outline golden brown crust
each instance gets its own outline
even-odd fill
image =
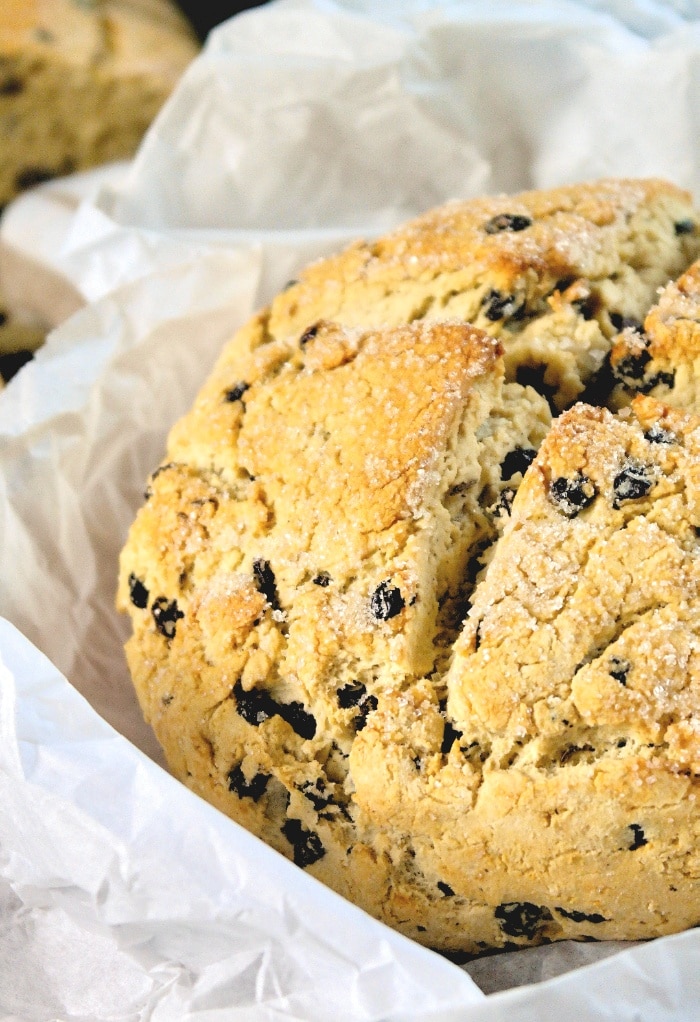
[[[661,182],[608,182],[545,193],[451,205],[380,241],[315,265],[228,344],[190,411],[171,431],[166,460],[153,476],[121,559],[118,603],[134,623],[127,653],[137,693],[176,774],[215,805],[363,908],[426,945],[469,952],[567,938],[643,938],[691,926],[700,914],[697,810],[698,770],[700,418],[644,397],[619,413],[578,403],[550,424],[549,405],[533,388],[504,378],[543,359],[557,402],[590,380],[616,332],[610,314],[650,304],[659,275],[694,258],[687,197]],[[544,297],[529,320],[485,317],[483,295],[497,284]],[[464,321],[472,306],[490,333]],[[576,278],[551,287],[556,275],[574,269]]]
[[[427,213],[374,243],[359,243],[335,257],[313,264],[273,302],[268,327],[270,335],[280,339],[295,338],[319,319],[332,319],[347,325],[396,324],[417,319],[463,318],[500,339],[504,346],[507,378],[528,381],[544,372],[546,388],[560,409],[573,401],[600,372],[615,329],[610,317],[643,317],[660,286],[679,274],[699,254],[700,234],[695,230],[677,232],[675,224],[694,223],[695,212],[689,194],[661,180],[607,180],[555,189],[450,203]]]

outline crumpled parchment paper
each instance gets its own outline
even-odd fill
[[[113,611],[117,555],[172,422],[186,410],[225,339],[307,262],[361,236],[372,236],[445,199],[616,175],[664,175],[700,195],[696,124],[700,116],[700,13],[693,2],[546,0],[514,3],[333,0],[280,0],[229,20],[213,32],[131,163],[45,186],[9,207],[0,226],[0,286],[24,313],[55,327],[46,345],[0,395],[0,1007],[7,1020],[402,1020],[523,1022],[542,1018],[688,1020],[700,1012],[700,939],[695,931],[633,947],[567,944],[481,959],[461,969],[368,918],[208,806],[168,775],[133,696],[122,653],[127,626]]]

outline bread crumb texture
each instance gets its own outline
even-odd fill
[[[607,181],[446,205],[383,237],[312,265],[228,343],[188,415],[174,426],[122,554],[117,604],[133,621],[126,652],[138,697],[176,775],[195,791],[308,871],[383,921],[430,947],[470,955],[563,939],[640,939],[682,930],[700,919],[700,601],[700,424],[697,379],[700,233],[690,196],[663,181]]]

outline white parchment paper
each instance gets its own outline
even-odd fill
[[[226,337],[306,263],[360,236],[372,236],[446,198],[561,184],[605,175],[661,175],[700,193],[696,124],[700,118],[700,13],[692,3],[649,0],[462,3],[278,0],[218,27],[147,136],[134,162],[47,186],[11,205],[0,226],[0,287],[22,313],[56,327],[45,346],[0,395],[0,839],[0,1010],[6,1019],[413,1020],[690,1020],[700,1015],[700,940],[695,931],[628,949],[568,944],[479,960],[467,972],[377,924],[203,803],[168,775],[135,703],[122,654],[126,625],[113,611],[117,556],[171,423],[186,410]]]

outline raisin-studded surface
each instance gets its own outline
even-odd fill
[[[610,394],[610,339],[644,317],[660,282],[695,258],[696,232],[687,197],[660,182],[609,183],[449,206],[380,241],[315,265],[228,344],[189,414],[174,427],[122,556],[118,601],[134,623],[127,653],[138,696],[177,777],[302,867],[386,922],[427,945],[467,953],[561,939],[641,938],[678,930],[700,919],[698,839],[698,563],[700,519],[700,419],[644,397],[618,413],[579,402],[551,424],[550,403],[566,404],[585,384],[588,396]]]
[[[332,319],[350,325],[396,324],[417,319],[465,319],[500,339],[504,347],[507,379],[531,384],[552,400],[557,410],[569,405],[587,389],[610,391],[608,357],[611,341],[625,321],[641,322],[656,297],[656,289],[681,273],[700,253],[700,234],[690,196],[665,182],[608,180],[586,185],[452,203],[433,210],[374,243],[359,243],[336,257],[313,264],[273,302],[266,328],[273,337],[298,339],[320,319]]]
[[[643,322],[621,323],[619,336],[614,339],[610,357],[611,376],[615,386],[611,401],[612,407],[623,407],[637,394],[649,394],[673,405],[700,412],[700,262],[696,262],[676,280],[667,284]]]

